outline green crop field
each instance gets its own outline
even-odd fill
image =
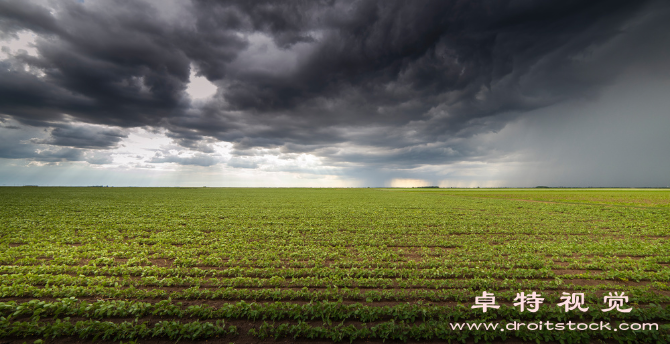
[[[76,188],[0,187],[0,342],[71,342],[75,339],[121,342],[155,340],[233,343],[270,342],[449,342],[670,343],[670,190],[634,189],[297,189],[177,188]]]

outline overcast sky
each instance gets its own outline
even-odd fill
[[[670,1],[569,0],[413,1],[250,1],[0,0],[0,185],[267,186],[537,186],[670,186]]]

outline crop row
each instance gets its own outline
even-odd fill
[[[372,322],[391,319],[398,321],[425,321],[429,320],[452,321],[477,320],[486,321],[506,319],[565,321],[569,319],[589,319],[593,321],[612,321],[616,320],[633,321],[670,321],[670,308],[653,304],[647,307],[635,307],[630,313],[602,312],[602,305],[590,305],[587,312],[575,311],[565,312],[559,307],[542,307],[536,312],[520,312],[517,308],[505,305],[484,313],[477,309],[473,309],[463,305],[453,306],[442,306],[421,303],[403,303],[391,306],[372,306],[359,303],[345,304],[341,302],[319,301],[306,304],[298,304],[285,302],[263,303],[248,303],[244,301],[233,303],[225,303],[217,307],[213,307],[206,304],[183,306],[181,302],[174,303],[170,300],[163,300],[156,303],[117,300],[92,302],[80,301],[74,298],[67,298],[52,302],[36,300],[20,303],[13,301],[0,303],[0,316],[10,320],[29,318],[34,321],[44,318],[81,317],[92,319],[119,318],[140,318],[151,316],[178,318],[196,318],[200,320],[223,319],[265,320],[276,321],[286,320],[299,321],[310,321],[319,320],[330,325],[334,321],[352,320],[364,322]]]
[[[95,286],[49,286],[41,287],[25,284],[15,284],[7,286],[0,286],[0,298],[66,298],[71,297],[82,298],[87,297],[125,299],[191,299],[258,300],[306,300],[310,301],[325,300],[359,300],[368,302],[381,301],[394,301],[425,300],[433,302],[451,301],[464,302],[473,302],[477,296],[482,296],[482,291],[468,289],[406,289],[366,290],[330,287],[319,290],[310,290],[306,287],[297,290],[291,289],[270,288],[264,289],[249,289],[223,288],[213,289],[194,287],[173,291],[158,289],[140,289],[133,287],[126,288]],[[632,302],[643,304],[648,303],[662,304],[670,302],[670,297],[653,291],[654,284],[642,287],[606,285],[588,286],[578,286],[572,285],[559,289],[556,294],[542,291],[547,302],[558,302],[560,291],[571,290],[583,292],[597,293],[604,291],[623,291],[629,296]],[[542,290],[525,286],[511,290],[495,291],[496,298],[502,301],[512,301],[516,296],[516,291],[527,290]],[[587,301],[600,302],[594,295],[587,295]]]
[[[224,260],[214,255],[197,258],[184,258],[170,259],[168,263],[175,267],[216,267],[220,268],[241,267],[270,268],[303,268],[326,267],[334,269],[368,268],[417,269],[448,268],[452,269],[467,268],[490,269],[534,269],[625,270],[661,271],[670,269],[666,266],[670,260],[670,256],[654,256],[637,259],[613,257],[585,257],[567,259],[560,257],[547,257],[543,259],[535,255],[528,257],[519,256],[511,257],[499,257],[485,261],[484,256],[471,260],[461,256],[453,256],[441,258],[428,257],[421,260],[412,260],[397,262],[374,260],[349,260],[340,258],[336,261],[327,261],[320,259],[307,261],[289,260],[251,260],[247,259],[233,260]],[[140,266],[147,267],[154,265],[151,259],[139,255],[129,259],[106,256],[101,252],[95,253],[97,258],[86,260],[76,257],[65,255],[60,255],[53,258],[44,258],[42,252],[35,252],[36,256],[0,254],[0,265],[39,266],[57,266],[61,265],[102,267],[103,266],[136,267]]]
[[[450,268],[446,267],[419,269],[371,268],[337,268],[333,267],[289,268],[278,269],[274,268],[232,267],[225,269],[177,268],[112,266],[74,266],[60,265],[38,266],[13,266],[0,266],[0,274],[5,275],[20,274],[24,275],[65,274],[83,276],[119,276],[192,277],[209,277],[214,278],[247,277],[292,279],[307,277],[340,279],[381,278],[409,279],[411,280],[422,279],[486,278],[513,279],[521,278],[532,279],[549,279],[553,278],[568,279],[613,280],[655,281],[664,282],[670,281],[670,268],[659,271],[629,270],[610,269],[603,271],[589,271],[581,273],[565,274],[557,274],[552,270],[546,268],[538,269],[512,269],[472,267],[458,267]]]
[[[1,256],[2,261],[12,261],[19,257],[66,257],[71,260],[94,259],[101,257],[161,259],[199,259],[204,264],[219,264],[228,260],[272,261],[283,260],[314,260],[394,262],[406,262],[414,260],[407,255],[416,255],[422,259],[437,258],[444,260],[463,258],[470,260],[493,260],[502,256],[537,259],[536,253],[543,257],[549,255],[558,258],[572,257],[576,254],[609,257],[614,255],[643,257],[656,256],[667,256],[670,246],[666,232],[664,238],[629,235],[592,237],[596,234],[568,236],[564,233],[560,235],[517,235],[513,238],[503,235],[488,235],[484,236],[439,234],[426,235],[426,239],[415,243],[409,234],[390,243],[384,243],[387,234],[380,233],[371,237],[369,242],[360,243],[337,231],[329,233],[330,237],[319,240],[306,239],[293,242],[289,237],[276,239],[266,238],[271,233],[259,233],[255,235],[239,234],[235,241],[219,239],[215,243],[207,244],[200,243],[184,246],[167,243],[149,245],[113,240],[96,241],[73,247],[66,243],[49,241],[35,241],[16,247],[10,247],[19,244],[4,237],[0,238],[0,245],[5,247]],[[177,237],[186,234],[176,231],[168,234]],[[61,240],[57,233],[49,240]],[[29,237],[34,234],[21,233]]]
[[[250,329],[248,333],[261,339],[273,337],[277,339],[283,338],[304,339],[329,339],[335,342],[369,339],[394,340],[425,340],[438,339],[450,342],[464,342],[468,341],[483,342],[516,338],[526,341],[559,341],[575,343],[596,340],[615,340],[619,342],[640,342],[669,343],[670,339],[667,327],[663,327],[659,331],[649,330],[620,332],[608,331],[560,331],[542,330],[538,331],[522,330],[512,332],[477,330],[454,330],[449,322],[429,321],[417,325],[404,322],[389,321],[368,327],[364,324],[360,327],[340,324],[335,326],[312,326],[305,322],[294,324],[285,323],[278,325],[264,323],[257,328]],[[185,323],[174,321],[162,321],[152,326],[146,323],[127,322],[117,323],[90,320],[73,322],[57,320],[53,323],[31,322],[12,322],[2,319],[0,323],[0,337],[12,336],[17,337],[40,336],[45,338],[78,337],[82,339],[123,340],[145,339],[158,337],[174,340],[186,339],[193,340],[238,335],[237,329],[232,326],[226,328],[223,324],[202,323],[197,321]]]
[[[11,337],[17,337],[40,336],[45,338],[76,337],[83,339],[101,340],[126,340],[152,338],[167,338],[173,340],[187,339],[192,340],[238,335],[236,326],[226,326],[221,320],[215,323],[203,322],[198,321],[182,323],[178,321],[161,321],[152,326],[146,323],[128,322],[117,323],[109,322],[102,322],[95,320],[90,320],[71,322],[66,318],[62,321],[58,319],[52,323],[47,323],[35,321],[27,322],[13,322],[8,319],[0,318],[0,338]]]
[[[269,278],[246,277],[212,278],[181,276],[160,278],[155,276],[133,277],[86,276],[82,275],[75,276],[67,274],[28,274],[3,274],[0,285],[17,285],[21,284],[47,286],[94,286],[117,287],[189,287],[224,288],[228,287],[245,288],[300,288],[304,287],[315,288],[336,287],[345,288],[395,288],[406,289],[410,288],[491,290],[510,289],[531,289],[544,290],[567,289],[580,289],[580,286],[573,283],[565,282],[561,277],[550,280],[507,278],[503,280],[492,278],[444,279],[411,278],[413,279],[365,277],[306,277],[284,278],[276,275]],[[665,283],[656,281],[648,284],[660,290],[666,290],[670,289]],[[617,284],[602,283],[601,288],[621,287]],[[570,277],[568,274],[562,277]]]

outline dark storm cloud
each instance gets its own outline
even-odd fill
[[[115,146],[125,134],[116,129],[95,128],[91,126],[81,125],[73,126],[61,124],[56,124],[53,128],[31,127],[13,125],[12,121],[0,116],[0,158],[52,163],[85,161],[91,164],[108,164],[113,162],[111,155],[104,150]]]
[[[116,147],[121,140],[128,136],[120,130],[116,129],[104,129],[88,126],[65,126],[61,125],[51,130],[49,139],[39,139],[33,140],[33,143],[61,146],[66,146],[79,148],[98,149],[107,149]]]
[[[31,161],[50,162],[81,161],[87,160],[85,158],[84,152],[78,149],[68,148],[44,149],[39,149],[34,145],[26,144],[18,142],[6,140],[0,140],[0,158],[11,159],[26,159]]]
[[[206,139],[200,134],[196,131],[192,129],[187,129],[179,127],[173,126],[171,131],[167,132],[167,136],[171,138],[176,143],[181,146],[195,151],[199,151],[203,153],[213,153],[214,151],[212,144],[214,140],[212,139]]]
[[[36,153],[32,158],[32,160],[44,162],[52,162],[75,161],[81,161],[85,160],[82,151],[76,149],[72,149],[62,148],[62,149],[47,151],[41,151]]]
[[[12,2],[8,1],[0,2],[0,13],[2,13],[2,17],[0,20],[0,37],[4,37],[8,35],[15,35],[17,31],[28,29],[38,33],[63,33],[60,28],[55,19],[47,8],[25,1],[18,1]]]
[[[576,98],[591,98],[633,63],[644,63],[648,51],[656,64],[664,64],[658,56],[667,53],[666,39],[652,33],[668,30],[668,7],[663,1],[511,1],[201,1],[190,4],[166,2],[113,1],[98,3],[57,2],[53,10],[32,2],[0,2],[0,28],[6,37],[25,29],[37,33],[38,57],[16,54],[0,65],[0,111],[27,125],[49,125],[55,121],[75,121],[124,127],[163,127],[178,145],[203,153],[213,153],[212,140],[232,141],[237,152],[251,152],[255,147],[278,148],[285,153],[311,152],[332,162],[398,166],[446,163],[490,156],[497,150],[465,143],[461,140],[500,129],[526,112]],[[54,128],[49,144],[91,148],[114,147],[123,136],[109,132],[87,133]],[[220,92],[201,107],[191,103],[185,92],[191,67],[217,85]],[[217,161],[204,159],[157,156],[154,162],[174,162],[208,166]]]
[[[282,146],[285,151],[293,151],[288,147],[301,147],[301,152],[317,152],[321,146],[341,143],[397,150],[372,157],[350,153],[338,155],[358,161],[389,163],[440,163],[488,154],[455,147],[424,147],[428,144],[448,142],[453,137],[471,137],[479,133],[498,131],[519,114],[577,97],[593,97],[636,57],[624,52],[627,47],[616,40],[630,34],[625,26],[632,21],[645,20],[646,3],[625,1],[565,2],[382,2],[362,1],[358,2],[335,2],[302,8],[307,15],[299,16],[287,6],[258,2],[251,8],[239,9],[255,22],[264,17],[252,9],[259,8],[273,15],[266,25],[254,24],[254,28],[274,38],[277,46],[286,46],[280,39],[288,32],[293,36],[316,37],[311,51],[300,59],[295,69],[283,74],[249,69],[230,70],[223,95],[226,104],[203,110],[202,124],[194,117],[185,125],[200,134],[234,142],[237,149]],[[232,5],[202,2],[212,13]],[[599,48],[609,44],[616,57],[599,55]],[[242,111],[247,115],[242,118],[230,117],[226,111]],[[645,32],[631,32],[644,37]]]
[[[234,57],[234,51],[244,46],[244,42],[231,33],[209,30],[206,26],[191,27],[184,23],[163,21],[155,15],[157,9],[141,2],[101,3],[94,6],[72,2],[61,2],[53,15],[43,7],[16,2],[4,2],[4,11],[0,11],[3,25],[13,32],[23,29],[41,28],[36,32],[44,35],[36,42],[41,57],[21,60],[25,65],[42,69],[45,75],[39,78],[18,68],[2,68],[0,78],[0,110],[21,120],[50,120],[60,118],[64,113],[86,122],[127,127],[158,124],[161,120],[180,114],[183,107],[187,106],[182,93],[188,80],[191,61],[210,60],[212,70]]]

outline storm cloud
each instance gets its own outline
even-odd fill
[[[126,135],[120,130],[116,129],[100,129],[89,126],[66,126],[60,125],[51,130],[49,139],[33,140],[34,143],[61,146],[66,146],[82,148],[97,149],[103,149],[115,147]]]
[[[132,128],[159,130],[192,155],[155,155],[145,162],[208,166],[223,162],[213,148],[218,141],[232,144],[234,156],[253,156],[258,149],[275,150],[283,154],[312,154],[334,168],[353,168],[352,173],[382,169],[400,170],[477,161],[497,162],[520,151],[518,145],[489,143],[480,138],[543,113],[544,109],[576,101],[597,101],[603,92],[637,67],[670,76],[670,36],[670,6],[664,1],[593,0],[529,1],[215,1],[0,1],[0,38],[9,40],[27,32],[34,35],[33,52],[5,49],[6,58],[0,61],[0,113],[25,128],[47,128],[49,136],[31,139],[32,144],[61,149],[103,150],[118,147]],[[217,88],[215,94],[198,100],[186,91],[194,76],[205,78]],[[25,144],[10,154],[9,147],[19,143],[5,143],[4,159],[30,156]],[[256,161],[234,158],[227,166],[247,169],[257,167]],[[53,158],[77,161],[84,158],[62,152]],[[98,163],[110,162],[98,156]]]

